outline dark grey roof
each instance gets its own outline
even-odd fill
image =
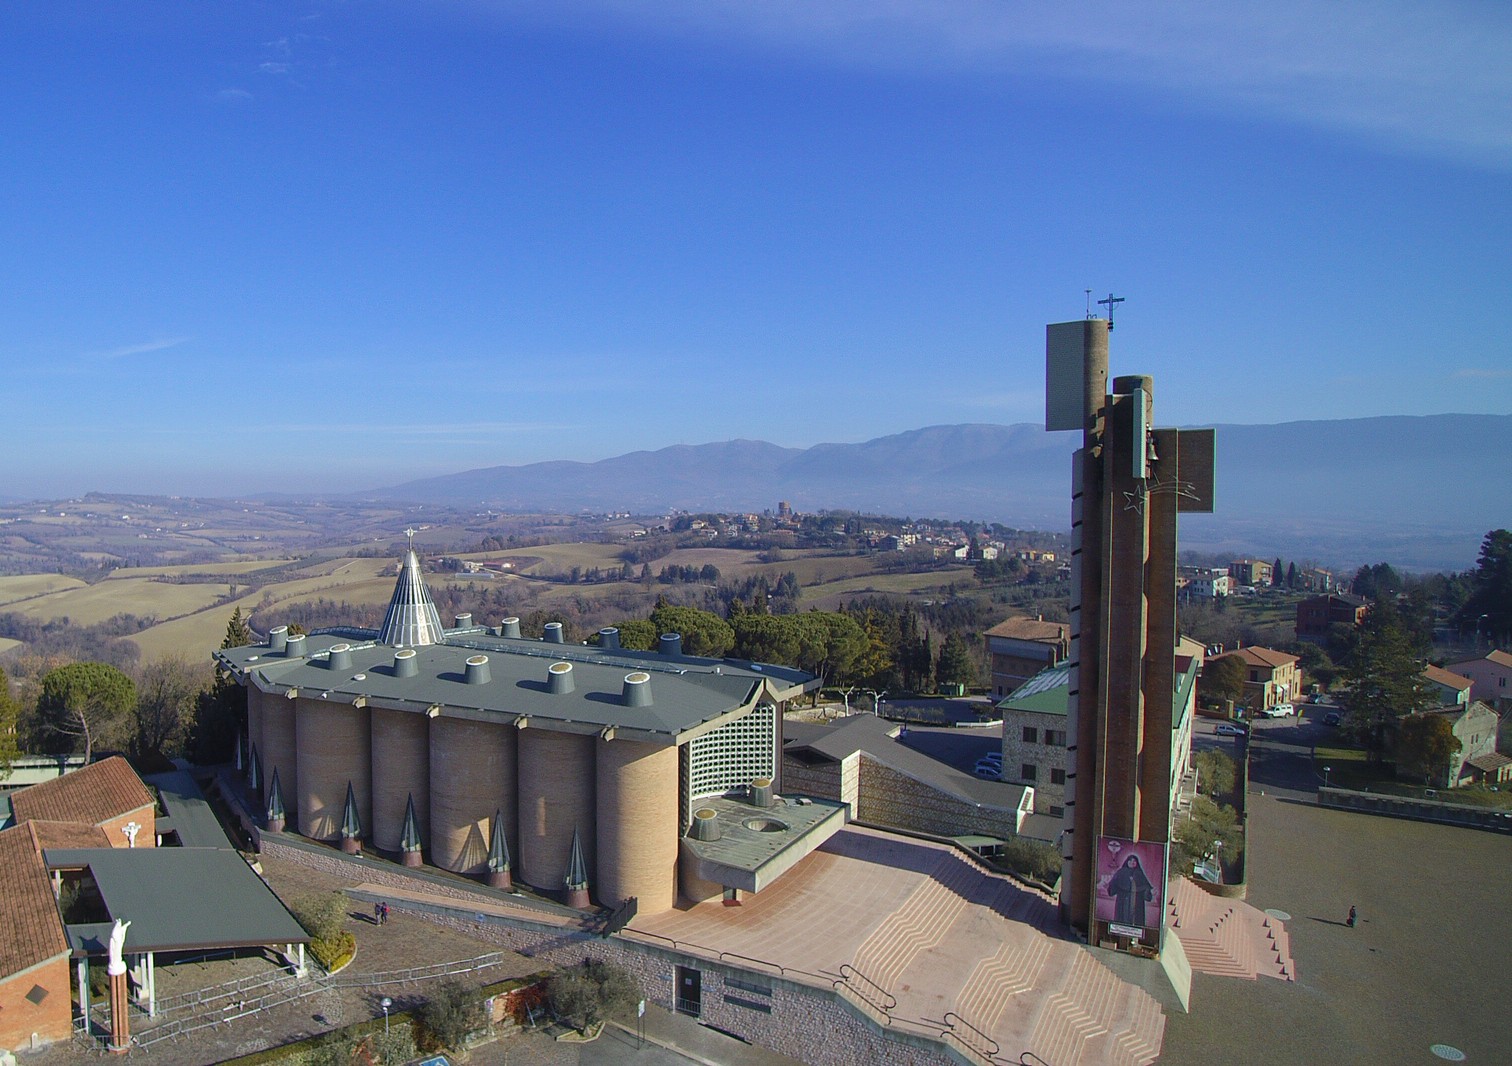
[[[306,942],[311,939],[237,852],[222,848],[166,848],[45,850],[44,858],[50,870],[89,867],[111,918],[132,921],[126,941],[126,952],[184,950]],[[70,925],[67,932],[75,954],[102,954],[106,949],[110,924]]]
[[[718,724],[728,714],[749,706],[765,691],[780,700],[814,688],[814,676],[793,668],[746,662],[551,643],[536,639],[501,637],[475,627],[446,633],[446,642],[413,648],[414,676],[400,676],[395,669],[395,650],[372,639],[350,643],[348,637],[319,632],[305,638],[305,654],[291,657],[263,645],[220,650],[215,657],[235,673],[266,691],[346,702],[420,711],[433,707],[466,717],[502,716],[507,722],[523,717],[586,733],[611,727],[665,738],[667,742],[702,726]],[[625,678],[632,671],[650,674],[651,704],[631,707],[624,703]],[[554,662],[572,663],[571,692],[550,692],[547,668]],[[469,684],[467,659],[485,655],[487,681]],[[336,661],[350,664],[332,669],[331,645],[349,644]]]
[[[823,734],[808,740],[788,739],[784,752],[805,749],[838,761],[860,751],[896,771],[973,805],[1006,810],[1018,810],[1023,798],[1026,786],[1002,782],[983,780],[957,770],[930,756],[912,749],[895,739],[899,724],[866,713],[839,720],[835,726],[823,727]]]
[[[181,847],[232,848],[215,814],[192,777],[185,770],[146,776],[145,781],[156,788],[166,816],[157,818],[155,823],[158,834],[176,833]]]

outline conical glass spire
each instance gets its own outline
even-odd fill
[[[510,870],[511,863],[501,810],[496,812],[492,827],[490,849],[487,866],[489,871],[493,873],[500,873]]]
[[[422,847],[413,800],[413,794],[409,794],[401,837],[401,850],[408,852],[415,852],[420,851]]]
[[[580,838],[577,829],[575,829],[568,863],[564,878],[564,883],[568,889],[581,889],[586,888],[588,879],[585,860],[583,855]]]
[[[343,837],[353,839],[360,838],[363,832],[361,820],[352,785],[349,781],[340,833]]]
[[[398,647],[410,647],[441,643],[443,630],[439,615],[421,574],[419,560],[412,546],[413,529],[405,530],[412,543],[404,555],[399,574],[378,638],[378,643]]]

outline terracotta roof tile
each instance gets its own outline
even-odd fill
[[[1052,642],[1069,638],[1069,626],[1064,623],[1047,622],[1039,619],[1022,617],[1009,619],[987,630],[987,636],[994,636]]]
[[[1429,664],[1424,671],[1424,676],[1430,681],[1457,691],[1465,691],[1471,688],[1473,683],[1470,679],[1452,673],[1445,669]]]
[[[106,832],[100,827],[80,823],[39,820],[26,822],[34,829],[39,845],[43,849],[67,849],[108,848],[113,846]]]
[[[47,873],[42,861],[36,833],[30,825],[20,825],[0,832],[0,870],[5,871],[5,890],[0,893],[0,976],[7,976],[65,954],[70,951]]]
[[[62,776],[15,792],[10,799],[17,824],[31,819],[95,825],[155,803],[152,795],[123,757],[114,756]]]

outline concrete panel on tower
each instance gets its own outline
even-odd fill
[[[1182,484],[1178,500],[1178,511],[1182,513],[1214,513],[1216,447],[1215,430],[1210,429],[1182,430],[1178,432],[1178,476]]]
[[[1086,426],[1088,405],[1086,373],[1086,323],[1081,321],[1046,325],[1046,431],[1081,430]]]

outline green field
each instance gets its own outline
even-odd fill
[[[86,584],[81,580],[57,574],[31,574],[0,577],[0,607],[35,597],[68,589],[83,588]]]

